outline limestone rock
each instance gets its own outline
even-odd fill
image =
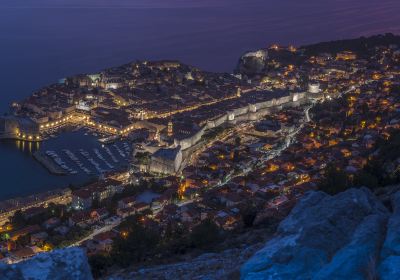
[[[68,249],[57,250],[47,253],[43,253],[25,261],[20,262],[16,264],[10,265],[0,264],[0,280],[6,280],[10,279],[17,280],[62,280],[66,279],[71,280],[93,280],[85,252],[79,248],[66,248]]]
[[[400,191],[393,195],[392,200],[393,213],[389,220],[387,227],[387,231],[386,238],[383,245],[381,253],[381,263],[379,269],[381,279],[385,280],[400,279]]]
[[[260,51],[253,52],[249,52],[243,55],[240,59],[237,68],[237,72],[247,75],[251,76],[253,75],[262,73],[266,65],[266,61],[268,56],[268,54],[266,50],[258,50]]]
[[[380,215],[371,215],[366,217],[356,230],[352,238],[352,241],[337,252],[329,264],[328,264],[321,269],[313,279],[318,280],[330,279],[334,280],[347,279],[359,280],[368,279],[375,279],[377,275],[376,274],[375,268],[378,256],[379,248],[384,237],[385,231],[385,226],[388,216],[379,214]]]
[[[241,279],[313,279],[319,272],[327,274],[340,262],[333,257],[338,253],[349,258],[359,253],[365,252],[376,257],[375,249],[383,238],[383,231],[374,227],[384,225],[388,211],[367,188],[351,189],[335,196],[331,196],[321,192],[310,192],[298,203],[289,215],[279,226],[276,237],[268,242],[264,248],[259,251],[241,267]],[[368,266],[368,257],[360,261],[359,266]],[[359,252],[355,248],[362,244]],[[367,240],[367,244],[362,243]]]

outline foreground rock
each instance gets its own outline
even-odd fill
[[[387,226],[387,232],[386,236],[381,253],[381,259],[382,261],[379,268],[380,275],[382,280],[400,279],[400,192],[398,192],[392,196],[393,215],[390,218],[389,222]]]
[[[258,249],[263,245],[261,243],[249,246],[245,246],[242,248],[236,248],[227,250],[217,253],[211,253],[203,254],[193,259],[187,261],[170,264],[154,266],[141,269],[137,271],[121,271],[105,278],[108,280],[131,280],[129,279],[142,280],[188,279],[205,280],[227,280],[238,279],[240,274],[239,269],[242,264]]]
[[[71,280],[93,280],[86,256],[83,250],[78,248],[67,248],[69,249],[58,250],[48,253],[40,254],[28,260],[12,265],[0,264],[0,280],[7,280],[11,279],[16,280],[62,280],[66,279]]]
[[[386,226],[390,213],[372,193],[366,188],[360,189],[351,189],[335,196],[331,196],[321,192],[312,192],[306,195],[295,207],[290,214],[279,226],[276,237],[270,241],[241,267],[241,279],[372,279],[377,276],[377,263],[380,258],[380,249],[385,239],[386,231]],[[392,216],[394,234],[387,243],[389,248],[397,248],[399,232],[399,218]],[[387,266],[382,267],[382,270],[388,271],[393,268],[393,264],[398,264],[398,252],[391,251],[385,254],[391,257],[390,262]],[[399,277],[382,279],[400,279]],[[396,270],[400,270],[398,266]]]

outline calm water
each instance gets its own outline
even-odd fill
[[[0,0],[0,112],[6,112],[11,101],[24,98],[35,89],[72,74],[97,71],[106,67],[120,64],[137,59],[178,59],[207,70],[218,71],[232,71],[240,54],[248,50],[256,49],[275,42],[295,45],[388,32],[400,33],[400,1],[396,0],[278,0],[93,0]],[[17,195],[30,193],[68,184],[68,179],[52,176],[31,158],[27,144],[22,148],[18,143],[11,141],[0,143],[0,200]],[[57,144],[66,146],[86,143],[90,144],[92,140],[80,136],[65,139],[61,138]]]

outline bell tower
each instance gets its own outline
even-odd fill
[[[173,124],[171,118],[168,123],[167,130],[167,134],[170,138],[173,134]]]
[[[241,97],[241,94],[242,92],[240,87],[237,88],[236,97]]]

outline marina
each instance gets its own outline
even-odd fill
[[[94,160],[90,155],[89,152],[86,151],[80,148],[79,153],[87,159],[94,167],[97,171],[100,174],[105,172],[107,170],[105,170],[101,168],[99,163]]]
[[[78,167],[84,172],[89,175],[91,172],[88,168],[83,165],[76,155],[69,150],[66,150],[65,148],[64,152],[71,160],[75,162]]]
[[[110,157],[114,163],[118,163],[119,162],[118,160],[107,146],[104,147],[104,148],[106,152]]]
[[[67,175],[67,172],[58,166],[52,159],[52,158],[41,152],[37,151],[33,153],[33,157],[48,170],[51,174],[58,175]]]
[[[101,154],[98,149],[94,148],[93,150],[97,157],[105,163],[110,169],[114,169],[114,166],[109,163]]]
[[[102,147],[93,148],[89,150],[81,148],[74,152],[68,149],[62,149],[62,152],[66,155],[67,159],[63,159],[54,151],[46,151],[46,155],[52,158],[55,164],[57,164],[60,168],[65,170],[72,174],[76,174],[82,172],[88,175],[95,174],[99,175],[105,172],[110,171],[116,170],[121,163],[126,159],[126,155],[115,143],[112,147],[117,151],[117,154],[123,159],[118,159],[114,154],[110,148],[106,146]],[[69,166],[66,162],[67,160],[69,161],[77,167],[78,167],[78,171],[69,167]],[[122,144],[124,149],[128,154],[129,149],[129,145],[125,142]],[[117,166],[110,163],[111,161],[117,165]],[[102,153],[103,150],[106,153]]]
[[[125,158],[126,156],[122,150],[115,144],[113,144],[113,146],[117,151],[122,158]]]
[[[58,166],[67,171],[71,174],[76,174],[77,172],[68,166],[59,156],[56,152],[52,151],[46,151],[45,154],[53,159],[53,160]]]
[[[59,153],[57,149],[49,150],[45,150],[44,154],[52,161],[52,165],[58,166],[59,171],[61,170],[65,173],[72,175],[80,174],[91,175],[100,175],[106,172],[116,170],[122,167],[128,160],[127,155],[130,153],[131,149],[127,142],[114,143],[109,145],[105,144],[100,145],[96,142],[93,141],[91,146],[83,145],[86,147],[71,149],[67,148],[61,149]],[[84,137],[93,137],[89,135],[87,131],[73,129],[70,133],[77,134],[82,134],[83,132]]]
[[[10,168],[13,166],[22,166],[30,180],[26,180],[24,176],[14,176],[14,181],[19,187],[18,191],[13,188],[8,188],[1,197],[5,199],[18,195],[29,195],[33,191],[41,192],[53,189],[56,187],[67,187],[71,185],[78,186],[93,180],[105,172],[111,171],[124,170],[128,164],[127,149],[128,143],[119,139],[112,144],[103,144],[87,130],[74,128],[55,134],[49,134],[46,141],[35,143],[30,143],[18,140],[2,140],[0,150],[1,155],[8,156],[8,152],[14,154],[13,160],[10,164]],[[88,158],[92,159],[97,165],[97,169],[93,164]],[[114,143],[120,148],[114,148]],[[81,155],[80,150],[86,155]],[[94,151],[98,150],[98,155]],[[19,159],[24,162],[18,162]],[[123,153],[125,157],[120,154]]]

